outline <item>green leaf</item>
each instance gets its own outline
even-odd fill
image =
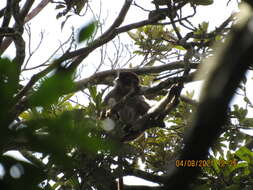
[[[38,90],[31,96],[30,101],[30,105],[33,106],[48,106],[58,101],[59,97],[65,94],[69,93],[73,90],[74,86],[72,74],[74,74],[70,71],[65,70],[67,71],[56,71],[56,73],[52,76],[48,78],[47,78],[43,81],[42,82]]]
[[[216,172],[217,173],[221,172],[220,171],[219,164],[218,165],[218,160],[214,159],[212,160],[213,164],[212,165],[214,169]]]
[[[253,157],[253,152],[251,152],[248,148],[244,147],[241,147],[240,149],[235,152],[235,153],[240,159],[249,162],[247,163],[252,163]]]
[[[245,128],[252,128],[253,126],[253,118],[246,118],[242,120],[242,124],[244,127]]]
[[[70,99],[75,93],[71,93],[67,95],[61,100],[61,103],[63,103]]]
[[[204,22],[201,23],[200,28],[205,32],[207,32],[209,24],[209,23],[204,21]]]
[[[3,134],[7,131],[8,127],[6,127],[10,124],[8,120],[9,109],[16,103],[15,100],[14,96],[17,94],[19,85],[19,66],[14,62],[6,58],[0,58],[0,97],[1,101],[0,112],[1,129],[0,134],[0,141],[5,140],[3,139],[7,136]]]
[[[91,97],[94,102],[97,102],[95,101],[96,99],[97,94],[97,90],[96,86],[92,86],[88,87],[90,95],[91,95]]]
[[[2,102],[3,103],[5,104],[13,100],[13,96],[17,91],[18,87],[19,75],[18,67],[16,63],[9,60],[10,59],[4,58],[0,58],[0,98]]]
[[[202,184],[200,185],[199,185],[195,187],[194,186],[194,190],[205,190],[209,189],[209,185],[207,184]]]
[[[220,35],[216,35],[215,37],[215,41],[221,41],[222,40],[222,36]]]
[[[133,33],[135,32],[128,31],[127,33],[131,39],[132,38],[134,41],[138,41],[139,40],[139,36],[138,33]]]
[[[237,184],[233,184],[231,185],[226,187],[221,190],[235,190],[242,189],[239,187],[241,186]]]
[[[180,50],[186,50],[183,46],[177,45],[173,47],[177,49]]]
[[[84,41],[89,39],[91,37],[95,30],[97,26],[97,21],[93,21],[87,24],[83,27],[80,30],[78,36],[78,42],[80,43]]]

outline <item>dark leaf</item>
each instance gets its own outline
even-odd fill
[[[80,30],[78,36],[78,42],[80,43],[90,38],[94,32],[96,28],[97,24],[97,22],[95,21],[93,21],[87,24],[83,27]]]

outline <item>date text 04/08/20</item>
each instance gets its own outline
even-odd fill
[[[176,163],[176,167],[209,167],[214,165],[215,164],[213,160],[176,160],[175,165]],[[225,167],[227,165],[231,165],[235,166],[237,163],[237,161],[235,160],[218,160],[217,159],[216,164],[221,167]]]

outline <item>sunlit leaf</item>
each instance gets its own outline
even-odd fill
[[[183,46],[177,45],[176,46],[172,46],[175,48],[179,50],[186,50]]]
[[[242,147],[238,150],[237,150],[235,154],[241,159],[248,162],[248,163],[252,163],[253,156],[253,152],[252,152],[248,149],[246,147]]]
[[[207,32],[209,24],[208,22],[202,22],[200,26],[200,28],[204,31],[202,32]]]
[[[95,86],[91,86],[88,88],[91,96],[94,102],[95,102],[95,101],[97,94],[97,88]]]
[[[139,40],[139,35],[136,33],[129,31],[127,33],[132,39],[136,41]]]

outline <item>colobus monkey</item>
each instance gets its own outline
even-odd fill
[[[123,142],[135,140],[138,137],[143,133],[143,130],[134,130],[134,128],[142,129],[142,125],[148,125],[152,127],[157,126],[162,127],[166,126],[163,121],[156,121],[151,119],[143,123],[141,122],[137,122],[141,117],[147,113],[151,106],[147,103],[142,95],[137,95],[140,90],[139,78],[135,73],[127,71],[123,71],[118,74],[114,87],[108,94],[104,99],[104,103],[107,107],[107,115],[104,111],[104,118],[109,117],[104,124],[103,128],[110,130],[114,128],[116,123],[111,120],[118,121],[121,123],[120,127],[123,127],[124,134],[121,140]],[[122,105],[115,110],[117,111],[112,111],[115,105],[119,103],[125,96],[130,96],[123,103]],[[118,127],[120,126],[115,126]]]
[[[111,108],[117,104],[122,98],[131,93],[133,93],[132,97],[128,98],[128,99],[117,112],[119,118],[122,122],[126,124],[130,124],[138,119],[138,118],[146,113],[150,107],[148,103],[146,103],[142,95],[134,95],[136,93],[140,90],[139,79],[137,75],[132,72],[128,72],[124,71],[126,72],[120,72],[118,77],[116,81],[115,87],[111,90],[105,98],[104,100],[105,104],[109,106],[109,108]]]
[[[106,118],[103,123],[103,128],[108,131],[113,130],[114,127],[122,127],[125,134],[120,139],[121,142],[132,141],[139,137],[143,132],[143,130],[133,130],[133,128],[137,128],[142,129],[142,125],[148,125],[152,126],[156,125],[156,126],[160,125],[160,127],[164,127],[165,125],[163,121],[156,121],[152,119],[148,120],[143,123],[142,122],[138,122],[140,118],[146,114],[150,108],[149,104],[145,100],[143,96],[138,94],[140,90],[140,82],[138,77],[135,73],[127,71],[119,72],[118,76],[115,81],[115,85],[113,89],[107,95],[104,100],[104,104],[106,105],[106,110],[102,114],[102,118]],[[118,190],[122,190],[124,185],[123,182],[123,178],[119,176],[118,186]],[[126,97],[127,97],[123,103],[117,109],[113,111],[114,107],[122,101]],[[114,123],[121,124],[118,126]]]

